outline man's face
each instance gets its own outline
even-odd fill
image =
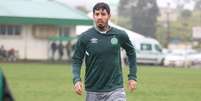
[[[94,15],[93,13],[93,17],[97,27],[101,29],[103,29],[107,26],[108,22],[108,21],[110,18],[110,13],[109,15],[105,9],[98,9],[100,10],[95,10]]]

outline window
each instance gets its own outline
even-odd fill
[[[57,34],[57,27],[56,26],[48,25],[34,25],[32,31],[33,29],[33,35],[37,38],[48,38],[49,36],[53,36]]]
[[[5,35],[6,31],[6,26],[4,25],[0,25],[0,35]]]
[[[70,34],[70,27],[61,27],[60,30],[59,35],[62,36],[69,36]]]
[[[22,30],[20,25],[12,25],[4,24],[0,24],[0,36],[17,36],[21,34],[21,30]]]
[[[162,50],[160,46],[156,44],[155,45],[155,49],[160,52],[162,52]]]
[[[141,50],[144,51],[148,51],[152,50],[152,48],[151,44],[142,43],[140,47]]]
[[[8,35],[13,35],[14,33],[14,29],[15,31],[14,26],[10,25],[7,25],[7,30],[8,34],[7,32]]]

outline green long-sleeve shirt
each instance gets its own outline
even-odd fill
[[[129,72],[128,79],[131,80],[136,80],[137,78],[136,74],[137,70],[136,63],[136,56],[134,48],[129,39],[127,34],[124,31],[111,27],[111,29],[104,34],[99,32],[94,28],[95,27],[91,28],[87,31],[80,35],[80,36],[77,43],[75,48],[75,52],[72,59],[73,59],[72,71],[73,73],[73,79],[74,85],[77,81],[81,81],[80,74],[80,73],[82,62],[85,56],[85,62],[86,66],[85,71],[85,88],[87,91],[100,92],[105,92],[114,90],[118,88],[123,88],[123,80],[121,62],[120,49],[121,47],[126,50],[129,62]]]

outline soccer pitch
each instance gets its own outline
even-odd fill
[[[71,70],[71,66],[67,64],[33,64],[30,63],[26,64],[0,64],[7,78],[8,82],[16,101],[84,101],[85,96],[79,96],[74,93],[73,88]],[[157,66],[138,66],[138,85],[137,89],[134,93],[130,93],[126,88],[127,97],[127,101],[201,101],[201,69],[195,69],[173,68],[160,68]],[[123,68],[124,74],[125,88],[127,85],[127,80],[128,68]]]

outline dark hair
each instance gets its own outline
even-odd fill
[[[103,2],[99,2],[101,3],[97,3],[93,8],[93,13],[95,13],[95,10],[100,10],[100,9],[104,10],[105,9],[109,15],[110,13],[110,9],[109,5]]]

